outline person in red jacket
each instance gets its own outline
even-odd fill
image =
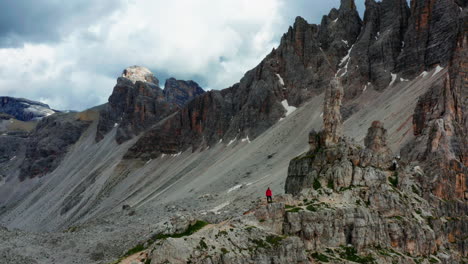
[[[272,203],[272,192],[270,188],[268,186],[268,189],[266,191],[267,202],[270,203]]]

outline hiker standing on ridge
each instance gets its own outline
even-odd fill
[[[270,203],[272,203],[272,192],[270,188],[268,186],[268,189],[266,191],[267,202]]]

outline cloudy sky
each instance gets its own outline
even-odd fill
[[[279,40],[299,14],[311,23],[319,23],[323,15],[328,13],[331,8],[339,6],[339,0],[173,0],[91,0],[69,1],[47,0],[5,0],[0,11],[0,96],[23,97],[44,102],[56,109],[82,110],[106,102],[118,77],[124,68],[133,65],[149,67],[163,85],[166,78],[193,79],[206,89],[220,89],[228,87],[238,81],[246,71],[256,66],[266,54],[279,44]],[[362,14],[364,0],[355,0]]]

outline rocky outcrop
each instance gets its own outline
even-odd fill
[[[467,104],[466,100],[467,90],[467,27],[459,29],[457,45],[448,69],[444,71],[444,77],[432,84],[428,92],[419,99],[413,118],[414,133],[416,138],[401,151],[404,158],[409,161],[419,161],[429,177],[433,180],[426,186],[437,196],[446,199],[467,199],[468,152],[467,145],[468,127],[466,122],[467,118]],[[468,19],[467,12],[465,9],[463,18],[465,26]]]
[[[70,146],[76,143],[83,133],[92,122],[85,120],[81,120],[77,114],[71,113],[69,114],[56,114],[42,119],[28,138],[26,151],[24,160],[21,166],[20,176],[20,180],[24,180],[27,178],[39,177],[51,172],[58,166],[67,152]]]
[[[458,33],[463,24],[458,21],[462,8],[454,1],[416,0],[411,3],[411,15],[408,22],[408,28],[405,35],[403,49],[398,59],[397,70],[402,73],[404,77],[411,77],[438,64],[443,66],[447,66],[454,53],[456,46]]]
[[[188,82],[169,79],[166,83],[168,86],[164,91],[160,88],[158,79],[146,68],[137,66],[133,66],[124,70],[122,77],[118,78],[116,85],[105,109],[101,111],[101,116],[96,137],[99,142],[109,131],[115,127],[117,128],[116,141],[122,143],[134,137],[149,128],[178,110],[193,98],[203,93],[203,90],[193,81]]]
[[[339,142],[339,141],[343,136],[343,127],[341,113],[341,106],[343,95],[343,88],[338,78],[333,78],[330,83],[330,87],[326,90],[325,95],[323,115],[323,120],[324,126],[323,135],[324,145],[327,146],[333,145]]]
[[[385,128],[383,127],[383,123],[379,121],[374,121],[371,126],[368,130],[367,134],[364,140],[365,147],[375,152],[388,152],[390,151],[387,145],[387,132]]]
[[[171,78],[166,80],[164,87],[164,95],[167,102],[176,104],[177,106],[182,107],[188,102],[194,98],[204,93],[204,91],[197,83],[193,81],[188,81],[178,80]]]
[[[37,120],[50,115],[51,115],[57,112],[53,110],[46,104],[21,98],[5,97],[0,97],[0,113],[8,114],[18,120],[24,121]]]

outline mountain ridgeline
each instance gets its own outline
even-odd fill
[[[150,70],[140,66],[127,67],[118,79],[107,103],[81,112],[61,112],[52,110],[46,105],[23,99],[0,97],[0,225],[35,232],[49,231],[50,239],[35,237],[43,261],[49,261],[48,246],[55,248],[56,241],[62,242],[65,262],[107,263],[136,242],[147,263],[298,263],[352,263],[462,263],[467,260],[468,168],[468,2],[464,0],[387,0],[366,0],[363,19],[359,16],[354,0],[341,0],[340,7],[332,9],[317,26],[298,16],[279,43],[256,67],[246,72],[239,82],[225,89],[205,91],[194,81],[167,79],[163,88]],[[0,255],[12,262],[36,263],[35,257],[23,258],[23,252],[0,245]],[[274,203],[267,205],[257,200],[266,185],[275,190]],[[214,223],[193,235],[198,218]],[[10,239],[21,236],[0,228],[0,234]],[[167,221],[176,212],[178,221]]]

